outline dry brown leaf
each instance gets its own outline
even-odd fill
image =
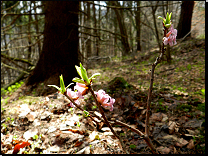
[[[169,134],[173,134],[174,131],[176,126],[176,122],[171,121],[170,120],[168,125],[169,127]]]
[[[171,150],[170,149],[166,147],[161,146],[156,149],[161,152],[163,154],[169,154]]]
[[[153,113],[150,118],[150,120],[154,121],[153,122],[157,121],[161,121],[163,117],[161,112],[157,113]]]
[[[83,141],[81,141],[77,140],[74,146],[77,147],[78,147],[83,144]]]
[[[193,149],[195,145],[194,146],[194,142],[192,138],[189,142],[189,145],[188,143],[187,148],[192,149]]]

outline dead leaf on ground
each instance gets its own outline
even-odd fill
[[[150,116],[150,120],[152,120],[152,122],[159,121],[161,121],[163,117],[162,113],[160,112],[156,113],[154,113]]]
[[[160,154],[169,154],[171,150],[169,149],[171,148],[161,146],[156,149],[162,153]]]
[[[20,148],[23,148],[27,146],[32,145],[27,141],[25,142],[23,142],[15,145],[14,149],[13,154],[17,154],[19,152]]]
[[[193,149],[195,145],[194,146],[194,142],[192,138],[189,142],[189,145],[188,143],[187,148],[192,149]]]

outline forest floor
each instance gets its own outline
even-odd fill
[[[7,100],[10,94],[2,96],[1,105],[1,153],[10,154],[15,153],[36,154],[40,153],[85,154],[120,154],[124,153],[118,140],[110,131],[106,124],[100,121],[98,126],[88,117],[84,116],[82,111],[77,108],[70,108],[68,100],[60,94],[56,93],[45,97],[41,96],[22,96],[17,100],[9,103]],[[172,59],[171,65],[164,61],[156,66],[152,97],[150,121],[150,138],[158,151],[164,154],[192,154],[205,153],[205,39],[189,39],[172,47],[171,51]],[[91,63],[92,67],[88,69],[88,76],[98,72],[102,74],[93,83],[93,90],[103,89],[112,97],[116,100],[113,111],[104,110],[108,119],[114,118],[127,124],[144,132],[147,96],[150,80],[150,73],[151,65],[159,55],[158,51],[153,50],[139,53],[138,56],[128,57],[122,59],[114,58],[110,61],[103,63],[99,62]],[[113,125],[116,132],[121,136],[128,151],[132,154],[150,154],[151,151],[145,142],[138,134],[118,125]],[[94,107],[95,103],[89,93],[81,102],[81,107],[90,112],[95,111],[99,112],[98,108]]]

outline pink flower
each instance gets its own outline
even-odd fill
[[[163,38],[163,41],[164,45],[170,44],[168,45],[172,46],[177,44],[176,39],[177,34],[177,30],[173,28],[173,25],[171,25],[170,29],[169,27],[170,31],[165,35],[167,36]]]
[[[97,99],[100,104],[105,107],[110,106],[110,111],[114,110],[113,109],[113,104],[115,103],[115,99],[111,98],[108,94],[106,94],[104,90],[99,90],[99,91],[94,93],[97,95]]]
[[[77,82],[75,87],[74,85],[74,91],[76,89],[80,95],[85,95],[87,92],[88,87],[84,84],[78,83]]]
[[[67,89],[67,95],[73,100],[74,100],[75,103],[79,105],[80,103],[78,100],[78,98],[85,98],[77,92],[72,91],[71,88],[69,89]],[[71,102],[70,101],[70,106],[73,107],[75,107],[73,103]]]

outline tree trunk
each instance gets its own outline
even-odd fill
[[[40,57],[41,49],[41,44],[39,40],[40,38],[41,37],[37,36],[38,44],[38,52]],[[39,29],[39,27],[38,22],[35,22],[35,27],[37,34],[40,34]],[[38,21],[38,19],[37,15],[34,15],[35,16],[35,20]],[[33,3],[34,7],[36,7],[36,3],[34,0]],[[37,13],[36,9],[38,8],[35,8],[34,10],[35,14]]]
[[[95,30],[94,31],[94,35],[98,36],[98,32],[96,28],[97,28],[97,24],[96,13],[95,3],[93,1],[93,8],[94,22],[94,26]],[[99,39],[100,38],[96,37],[95,40],[96,41],[95,46],[96,55],[98,56],[99,52]]]
[[[62,73],[64,80],[66,86],[73,81],[71,80],[78,75],[75,69],[75,65],[78,65],[78,27],[74,25],[78,25],[78,15],[79,1],[46,1],[45,10],[45,22],[44,35],[43,48],[38,62],[33,72],[29,76],[25,84],[27,86],[32,88],[30,89],[38,88],[39,84],[43,82],[44,86],[41,93],[37,95],[46,95],[58,91],[54,88],[46,86],[48,85],[55,85],[60,86],[59,77]]]
[[[87,43],[86,41],[87,49],[87,57],[88,59],[91,55],[92,53],[91,50],[92,52],[91,45],[91,36],[89,35],[87,37]],[[91,27],[91,15],[90,10],[91,12],[90,7],[90,3],[87,3],[87,27]],[[86,30],[88,34],[92,34],[91,33],[91,29],[88,29]]]
[[[177,29],[178,31],[177,35],[177,39],[183,38],[191,29],[192,11],[193,12],[194,5],[194,1],[182,1],[181,10],[181,12],[179,21]],[[187,36],[191,36],[191,32],[190,34]]]
[[[158,6],[157,6],[159,1],[157,1],[155,6],[152,6],[152,12],[154,24],[156,37],[159,49],[161,50],[161,41],[160,40],[158,31],[157,26],[155,14],[156,11]],[[152,4],[152,3],[151,2],[151,4]]]
[[[122,44],[124,49],[123,54],[123,56],[125,56],[129,54],[130,52],[130,48],[128,40],[128,37],[124,21],[124,17],[122,16],[124,16],[123,11],[122,9],[118,10],[119,9],[114,9],[115,13],[116,14],[119,27],[120,31],[120,34],[122,34],[121,39]],[[111,4],[112,2],[115,6],[119,6],[120,8],[120,5],[118,1],[111,1]]]
[[[137,4],[137,8],[138,6],[136,14],[136,19],[137,33],[137,51],[141,51],[140,39],[141,31],[140,33],[141,28],[140,23],[140,3],[142,2],[138,1],[136,2]]]

